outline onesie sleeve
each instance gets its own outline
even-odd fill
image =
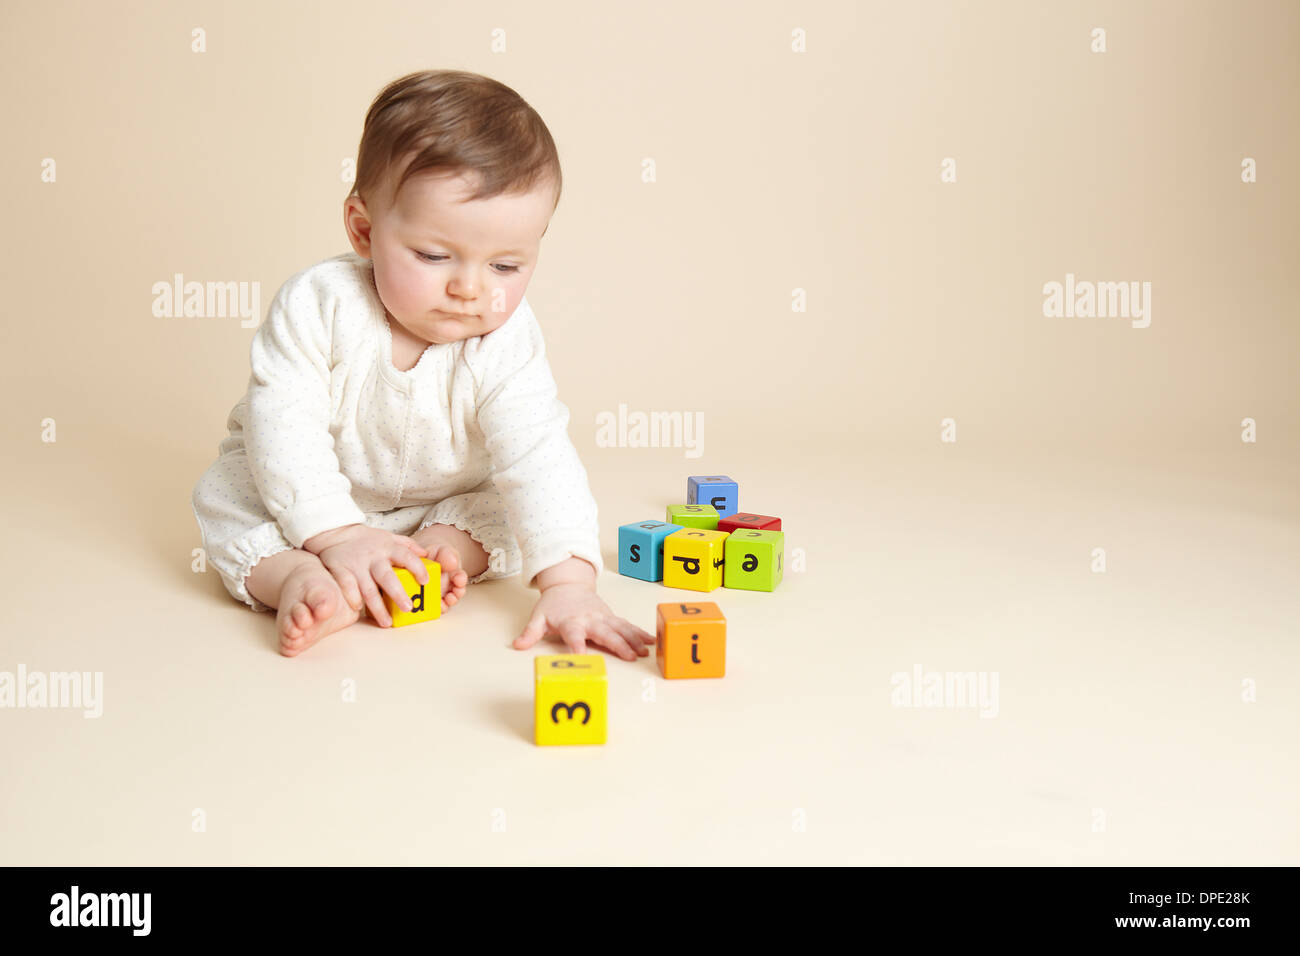
[[[477,364],[477,417],[492,464],[493,483],[505,502],[509,524],[519,544],[522,557],[522,578],[531,588],[536,574],[572,556],[583,558],[602,571],[596,503],[589,487],[587,473],[567,433],[569,410],[557,397],[557,388],[546,358],[542,332],[525,298],[507,323],[480,339],[470,368]]]
[[[351,482],[342,474],[331,431],[330,365],[332,316],[330,304],[309,284],[291,280],[280,289],[252,340],[250,351],[251,374],[248,395],[248,416],[244,431],[245,445],[252,477],[269,513],[274,517],[287,540],[296,548],[318,533],[351,524],[364,523],[365,515],[351,497]]]

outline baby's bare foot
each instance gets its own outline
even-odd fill
[[[447,544],[426,545],[433,553],[428,558],[439,563],[442,573],[442,611],[447,611],[464,596],[468,582],[468,574],[462,569],[459,552],[454,546]]]
[[[349,606],[332,575],[320,565],[305,564],[291,572],[285,579],[282,588],[277,616],[281,654],[294,657],[326,635],[355,623],[361,614]]]

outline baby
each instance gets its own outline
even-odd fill
[[[547,634],[558,634],[575,654],[591,641],[630,661],[646,654],[655,637],[612,613],[595,591],[601,569],[596,504],[566,429],[570,414],[558,398],[538,323],[524,295],[562,188],[555,142],[539,116],[514,90],[484,76],[460,71],[424,71],[398,79],[380,92],[365,117],[354,187],[344,203],[344,225],[353,251],[305,268],[281,286],[251,344],[249,390],[231,412],[217,458],[194,488],[192,501],[207,555],[229,592],[255,610],[276,609],[280,652],[292,657],[368,612],[380,626],[392,626],[381,592],[406,611],[413,607],[392,568],[408,568],[421,584],[430,584],[422,557],[440,563],[443,611],[461,602],[470,583],[517,574],[541,593],[514,647],[526,650]]]

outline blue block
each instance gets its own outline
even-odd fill
[[[738,512],[738,484],[727,476],[690,476],[688,479],[687,504],[709,504],[716,508],[720,518],[728,517]]]
[[[682,529],[679,525],[650,519],[645,521],[620,526],[618,530],[618,568],[620,574],[651,582],[661,581],[663,577],[663,562],[664,540],[671,534]]]

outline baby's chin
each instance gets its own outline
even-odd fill
[[[450,344],[483,334],[489,330],[480,322],[458,322],[451,320],[436,320],[418,331],[419,336],[434,345]]]

